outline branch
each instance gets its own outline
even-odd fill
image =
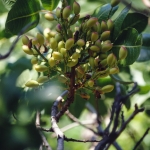
[[[52,150],[52,149],[46,139],[44,135],[40,130],[39,133],[41,136],[43,143],[43,144],[47,150]],[[39,128],[40,124],[40,115],[41,115],[39,111],[37,111],[36,116],[36,122],[35,122],[37,129]],[[41,148],[41,147],[40,146],[40,148]]]
[[[145,132],[141,138],[136,144],[133,149],[133,150],[137,150],[136,149],[140,144],[148,133],[150,129],[149,127]]]
[[[33,22],[28,24],[19,32],[17,37],[11,46],[8,52],[4,55],[1,55],[0,53],[0,60],[7,58],[11,53],[14,49],[21,35],[24,34],[25,31],[37,22],[35,21]]]

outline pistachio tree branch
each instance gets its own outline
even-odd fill
[[[22,29],[18,34],[17,37],[11,46],[8,52],[4,55],[1,55],[0,53],[0,60],[5,59],[9,56],[14,49],[16,45],[19,40],[21,35],[25,33],[26,30],[36,23],[36,21],[35,21],[33,22],[32,22],[28,24],[23,28]]]
[[[39,133],[43,142],[43,146],[47,149],[45,150],[52,150],[52,149],[46,139],[44,135],[40,130]],[[41,113],[38,111],[37,110],[36,117],[36,122],[35,123],[38,130],[40,126],[40,119]]]
[[[136,144],[133,149],[134,150],[138,149],[137,148],[143,140],[148,133],[150,129],[150,128],[148,128],[140,139]]]

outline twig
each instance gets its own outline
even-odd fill
[[[72,141],[73,142],[84,142],[82,143],[91,142],[101,142],[97,140],[79,140],[71,138],[69,138],[65,137],[64,140],[68,142]]]
[[[136,149],[140,144],[148,133],[150,129],[150,128],[148,128],[140,139],[136,144],[133,149],[133,150],[137,150]]]
[[[65,91],[57,98],[52,107],[51,114],[51,118],[52,130],[56,133],[57,137],[57,142],[58,140],[57,145],[57,150],[64,150],[64,134],[63,133],[59,128],[57,124],[57,122],[56,115],[58,111],[58,106],[59,102],[64,98],[62,97],[68,94],[68,90]]]
[[[52,149],[46,139],[44,135],[40,130],[39,133],[40,134],[44,145],[47,150],[52,150]],[[39,111],[37,111],[36,116],[36,122],[35,122],[37,129],[40,127],[40,115],[41,115]],[[41,147],[40,146],[40,148],[41,148]]]
[[[1,55],[0,53],[0,60],[7,58],[11,53],[14,49],[21,35],[29,28],[37,22],[35,21],[33,22],[28,24],[23,28],[22,29],[18,34],[17,38],[15,40],[11,46],[8,52],[4,55]]]

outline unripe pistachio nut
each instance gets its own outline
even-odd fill
[[[80,12],[80,5],[75,1],[74,0],[73,6],[73,10],[75,15],[78,15]]]
[[[56,64],[56,60],[52,57],[51,56],[48,60],[48,65],[49,63],[50,67],[54,67]]]
[[[44,35],[46,39],[49,39],[51,37],[50,34],[51,30],[49,28],[45,28],[43,32]]]
[[[58,80],[62,83],[66,83],[68,79],[63,75],[60,75],[58,78]]]
[[[74,52],[72,56],[71,55],[72,59],[78,59],[80,56],[80,54],[76,52]]]
[[[107,20],[108,31],[109,29],[111,31],[113,29],[114,25],[113,21],[111,19]]]
[[[107,31],[108,29],[107,23],[104,21],[102,21],[101,24],[101,32]]]
[[[88,82],[88,86],[91,87],[95,86],[94,85],[94,80],[89,80]]]
[[[50,38],[50,47],[54,50],[57,48],[58,44],[55,38]]]
[[[107,93],[111,92],[114,88],[114,85],[107,85],[103,87],[102,86],[101,90],[103,93]]]
[[[110,50],[112,48],[113,44],[111,43],[105,43],[107,44],[103,43],[102,46],[101,52],[102,50],[102,52],[106,52]]]
[[[94,57],[90,57],[89,59],[89,63],[92,69],[93,68],[95,67],[94,62]]]
[[[108,66],[112,66],[116,64],[117,62],[116,56],[112,53],[110,53],[107,58],[107,62]]]
[[[44,44],[44,36],[42,35],[43,34],[37,33],[36,37],[38,41],[39,44],[42,45]]]
[[[78,66],[76,69],[79,73],[84,75],[85,71],[83,67],[82,66]]]
[[[72,49],[71,48],[74,44],[74,38],[71,38],[67,40],[65,44],[65,48],[68,50]]]
[[[99,35],[97,32],[92,32],[91,37],[91,41],[94,42],[98,39]]]
[[[67,19],[71,13],[71,6],[66,6],[63,10],[62,15],[64,19]]]
[[[39,83],[38,82],[34,80],[32,80],[28,81],[25,85],[27,87],[35,87],[39,86]]]
[[[43,72],[48,70],[48,67],[44,65],[36,65],[35,68],[35,70],[39,72]]]
[[[57,24],[56,27],[56,31],[60,33],[62,29],[61,25],[59,24]]]
[[[72,38],[73,37],[73,33],[72,30],[68,29],[67,32],[69,38]]]
[[[101,35],[100,39],[103,41],[108,40],[110,36],[110,31],[104,31]]]
[[[38,43],[38,39],[36,37],[32,39],[32,43],[33,45],[37,45]]]
[[[109,73],[110,74],[114,74],[119,73],[119,68],[117,67],[112,67],[114,68],[110,68]]]
[[[56,60],[61,60],[63,58],[61,53],[59,52],[55,52],[55,50],[52,54],[52,57]]]
[[[72,16],[70,19],[70,25],[72,25],[76,23],[79,19],[80,15],[78,14],[79,15]]]
[[[59,33],[55,35],[55,40],[56,38],[57,43],[61,41],[63,38],[61,34]]]
[[[100,50],[100,48],[98,46],[94,45],[90,47],[90,51],[91,50],[95,52],[99,52]]]
[[[66,57],[67,55],[67,50],[65,48],[61,48],[60,51],[61,54]]]
[[[58,7],[57,6],[56,13],[57,18],[60,18],[61,16],[61,9],[62,8]]]
[[[101,41],[98,39],[95,43],[95,45],[99,47],[100,49],[101,47]]]
[[[33,55],[33,51],[30,49],[29,48],[27,45],[23,45],[22,48],[25,53],[31,55]]]
[[[73,59],[69,61],[68,60],[67,66],[70,67],[75,67],[73,66],[77,65],[78,61],[78,59]]]
[[[23,45],[28,45],[29,41],[30,42],[29,38],[25,35],[22,36],[22,41]]]
[[[102,52],[99,56],[100,60],[102,60],[107,58],[107,54],[103,53]]]
[[[85,41],[83,39],[79,39],[77,42],[77,45],[81,47],[85,45]]]
[[[48,81],[49,80],[47,76],[42,76],[38,78],[37,81],[39,83],[43,83]]]
[[[62,41],[61,40],[58,44],[58,50],[60,51],[61,48],[65,48],[65,43]]]
[[[31,60],[31,62],[33,65],[38,63],[38,58],[34,56],[33,56]]]
[[[107,59],[103,59],[100,63],[103,67],[107,66]]]
[[[127,50],[125,46],[121,46],[120,50],[119,51],[119,60],[125,59],[127,56]]]
[[[90,28],[99,20],[95,17],[91,17],[87,22],[86,24],[88,28]]]
[[[48,21],[53,21],[55,19],[53,14],[51,13],[46,13],[45,15],[45,19],[50,20]]]

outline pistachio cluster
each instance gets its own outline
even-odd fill
[[[46,13],[45,18],[49,21],[57,21],[56,31],[52,31],[51,29],[47,28],[44,30],[43,35],[38,32],[35,38],[29,39],[25,34],[22,38],[22,42],[23,44],[22,48],[24,52],[30,55],[33,55],[31,62],[34,66],[35,70],[41,73],[41,76],[36,80],[38,81],[31,80],[26,83],[26,87],[35,87],[49,80],[50,74],[52,70],[57,71],[59,75],[58,79],[62,82],[68,85],[70,78],[71,68],[75,68],[75,84],[77,88],[87,87],[100,94],[110,92],[113,90],[114,86],[112,85],[107,85],[104,87],[97,87],[95,81],[95,80],[99,78],[106,77],[111,74],[115,74],[119,72],[119,69],[117,65],[118,61],[125,59],[127,55],[126,47],[122,45],[120,48],[119,55],[120,56],[116,57],[111,50],[113,46],[113,44],[110,39],[111,33],[114,25],[111,19],[99,22],[98,18],[88,15],[80,19],[81,25],[78,21],[80,17],[80,5],[75,1],[74,1],[72,9],[65,0],[63,0],[61,8],[57,7],[56,11]],[[115,5],[113,2],[113,7]],[[64,66],[63,68],[59,66]],[[70,13],[73,12],[73,14]]]

